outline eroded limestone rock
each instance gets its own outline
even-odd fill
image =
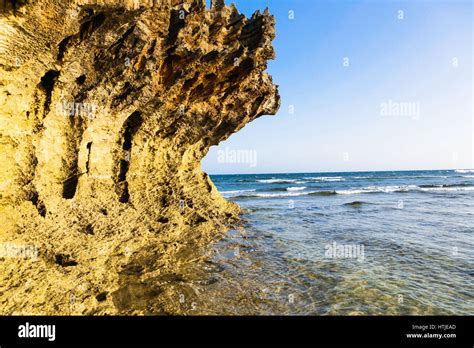
[[[211,145],[218,144],[259,116],[276,112],[280,103],[277,88],[265,72],[267,61],[273,58],[274,18],[266,11],[245,19],[234,6],[216,0],[208,10],[203,0],[75,0],[40,0],[36,1],[5,1],[0,9],[0,148],[2,167],[0,174],[0,243],[35,246],[38,251],[38,260],[5,257],[0,259],[0,313],[5,314],[20,313],[45,314],[114,313],[127,311],[127,294],[122,284],[132,270],[134,282],[140,282],[140,273],[168,274],[177,265],[189,261],[191,253],[213,240],[238,218],[240,208],[222,198],[199,164]]]

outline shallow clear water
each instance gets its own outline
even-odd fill
[[[193,304],[183,312],[191,314],[306,314],[325,315],[474,314],[474,171],[414,171],[406,172],[326,173],[296,174],[211,176],[221,193],[245,209],[245,224],[241,229],[232,231],[210,248],[205,262],[193,264],[183,271],[187,280],[175,290],[179,293],[188,289],[187,296]]]

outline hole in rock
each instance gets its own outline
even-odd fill
[[[90,165],[90,158],[92,142],[89,142],[86,147],[87,147],[88,153],[86,164],[86,173],[89,173]]]
[[[49,112],[50,110],[51,98],[53,89],[59,75],[59,71],[53,70],[49,70],[41,79],[40,83],[40,87],[43,91],[45,95],[44,108],[44,113],[45,117]]]
[[[207,221],[207,219],[201,215],[197,213],[196,213],[192,216],[192,220],[194,225],[203,223]]]
[[[128,184],[129,183],[125,182],[122,187],[121,194],[120,192],[119,202],[122,203],[128,203],[130,199],[130,197],[128,188]]]
[[[85,229],[86,234],[88,234],[93,235],[94,233],[94,228],[92,224],[88,224]]]
[[[37,192],[35,191],[30,194],[30,200],[35,206],[39,214],[43,217],[47,216],[46,215],[46,208],[44,204],[39,198],[39,196]]]
[[[130,197],[128,187],[128,183],[126,180],[127,173],[129,169],[130,157],[132,147],[133,137],[142,123],[142,119],[140,111],[136,111],[131,114],[125,122],[123,127],[122,140],[123,157],[119,163],[119,168],[117,188],[117,192],[119,196],[119,201],[122,203],[128,203]]]
[[[58,48],[58,53],[57,58],[60,62],[63,59],[67,49],[67,47],[72,38],[72,36],[68,36],[59,43]]]
[[[119,182],[122,182],[126,180],[126,174],[128,170],[129,164],[129,162],[125,160],[121,160],[120,163],[119,180]]]
[[[158,220],[158,222],[163,223],[168,223],[169,221],[169,219],[165,217],[160,217]]]
[[[84,74],[80,76],[76,79],[76,82],[80,85],[84,84],[85,80],[86,80],[86,76]]]
[[[168,29],[168,36],[166,42],[167,45],[171,46],[174,44],[178,37],[179,32],[184,28],[185,24],[185,20],[186,16],[185,15],[183,19],[182,12],[184,10],[172,10],[171,13],[170,23]]]
[[[55,263],[63,267],[76,266],[77,264],[77,262],[71,259],[69,255],[62,254],[59,254],[55,255]]]
[[[109,292],[102,292],[97,295],[96,294],[96,298],[98,302],[102,302],[106,300],[108,293]]]
[[[66,199],[72,199],[75,195],[78,182],[78,175],[75,175],[63,182],[63,192],[62,197]]]

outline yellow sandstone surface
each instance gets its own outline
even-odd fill
[[[203,0],[151,0],[147,1],[117,0],[38,0],[34,1],[4,1],[0,8],[0,247],[0,314],[90,314],[145,313],[147,304],[139,296],[171,298],[174,294],[148,286],[147,281],[155,276],[172,276],[175,269],[193,261],[201,248],[215,240],[230,226],[238,221],[240,207],[222,198],[199,164],[211,146],[216,145],[261,115],[276,113],[280,103],[277,88],[265,72],[267,61],[273,58],[274,19],[267,11],[245,18],[233,5],[227,6],[216,0],[208,10]],[[19,257],[18,248],[33,248],[38,257]],[[177,313],[175,307],[163,300],[162,313]]]

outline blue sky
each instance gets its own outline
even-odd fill
[[[262,0],[234,0],[240,12],[250,15],[256,10],[268,7],[275,16],[277,37],[274,42],[277,58],[269,63],[268,71],[279,88],[282,99],[281,109],[276,116],[265,116],[253,122],[218,146],[212,148],[203,162],[203,169],[212,174],[387,170],[474,168],[473,85],[473,17],[471,1],[372,1]],[[250,154],[251,161],[236,163],[232,157],[222,157],[224,149],[229,153]],[[295,19],[289,18],[291,10]]]

